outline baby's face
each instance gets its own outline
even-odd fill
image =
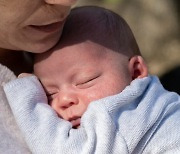
[[[71,122],[74,128],[79,127],[81,118],[90,103],[95,100],[108,96],[116,94],[120,92],[130,83],[132,79],[128,67],[128,57],[127,57],[90,41],[87,41],[82,43],[73,45],[58,49],[50,54],[48,53],[43,53],[43,55],[40,55],[36,58],[38,59],[34,67],[34,73],[38,76],[44,87],[47,94],[48,99],[49,103],[59,116],[60,117]]]

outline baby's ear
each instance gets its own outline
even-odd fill
[[[133,80],[137,78],[141,78],[149,76],[148,75],[148,69],[146,64],[143,58],[141,57],[143,56],[134,56],[130,58],[129,63],[129,69]]]

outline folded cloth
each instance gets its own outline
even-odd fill
[[[30,152],[28,147],[25,142],[22,134],[18,127],[13,115],[11,111],[11,109],[6,98],[6,96],[4,92],[3,87],[2,85],[10,81],[10,80],[14,80],[16,77],[13,72],[6,67],[1,64],[0,65],[0,154],[28,154],[32,153]]]
[[[42,87],[37,78],[33,76],[12,81],[4,86],[4,89],[15,117],[20,128],[24,134],[28,145],[34,154],[43,154],[54,154],[58,153],[65,154],[116,154],[123,153],[121,154],[131,153],[135,154],[146,153],[151,153],[155,154],[160,153],[180,153],[180,96],[173,92],[166,91],[162,86],[158,78],[154,76],[150,76],[140,79],[135,80],[120,93],[116,95],[107,97],[90,103],[87,110],[81,118],[81,127],[77,129],[73,129],[71,123],[59,118],[53,109],[48,105],[46,95]]]

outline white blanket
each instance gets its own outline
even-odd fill
[[[135,80],[120,93],[116,95],[108,97],[92,102],[83,116],[81,120],[81,127],[78,129],[73,129],[71,123],[62,119],[60,119],[47,103],[47,99],[42,87],[36,77],[31,77],[19,79],[11,82],[4,87],[5,91],[13,112],[20,127],[26,138],[28,144],[33,153],[38,154],[118,154],[126,154],[130,153],[137,154],[143,153],[145,154],[170,153],[175,154],[180,153],[180,96],[175,93],[166,91],[162,86],[157,78],[152,76]]]
[[[22,135],[17,125],[7,100],[3,89],[2,84],[4,84],[16,78],[12,71],[10,71],[7,67],[3,66],[0,63],[0,154],[28,154],[30,153],[29,149],[26,144]]]

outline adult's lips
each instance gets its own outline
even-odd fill
[[[59,31],[57,30],[61,29],[62,26],[63,28],[64,22],[65,21],[59,21],[61,22],[57,22],[45,25],[30,25],[31,28],[36,30],[49,33],[50,32]]]

